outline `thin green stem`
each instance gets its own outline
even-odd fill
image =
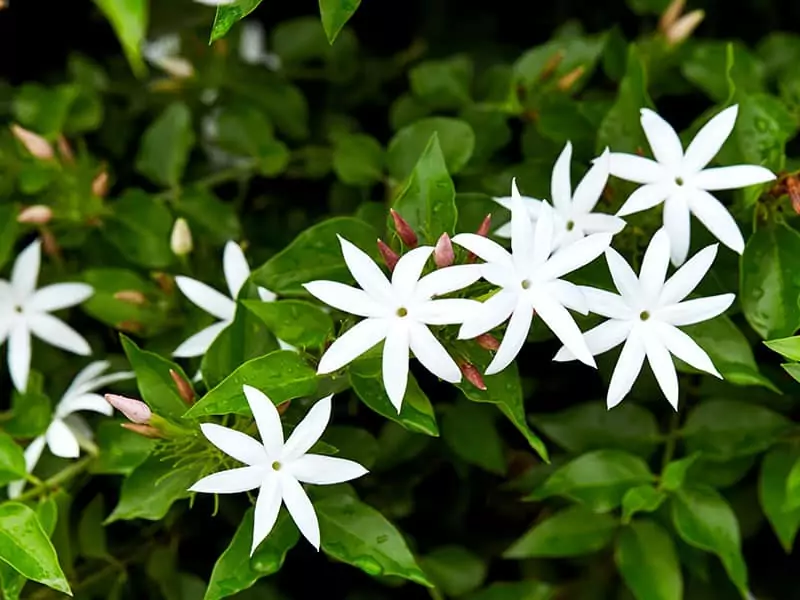
[[[84,472],[92,462],[93,457],[87,456],[80,460],[73,463],[52,477],[25,492],[15,499],[20,502],[35,498],[47,491],[56,489],[70,480]]]
[[[431,588],[427,588],[429,594],[432,600],[445,600],[445,598],[441,591],[437,588],[433,587]]]
[[[666,442],[662,459],[662,470],[671,462],[675,452],[677,440],[680,436],[680,415],[676,410],[671,416],[668,434],[666,438]]]

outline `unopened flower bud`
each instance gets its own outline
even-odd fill
[[[800,214],[800,179],[794,176],[791,176],[786,179],[786,187],[787,193],[792,203],[795,213]]]
[[[452,244],[449,235],[445,232],[439,238],[435,247],[433,255],[435,264],[440,268],[448,267],[454,263],[455,256]]]
[[[24,208],[18,215],[17,220],[20,223],[28,224],[43,225],[47,223],[52,219],[53,213],[52,209],[48,206],[44,205],[33,205]]]
[[[193,242],[190,228],[187,222],[184,218],[178,218],[175,222],[172,230],[170,242],[171,249],[175,255],[180,256],[188,255],[193,250]]]
[[[390,208],[390,213],[394,222],[396,231],[403,244],[409,248],[415,248],[419,242],[416,234],[410,226],[396,210]]]
[[[175,283],[173,277],[163,272],[155,272],[151,275],[159,287],[162,291],[168,294],[172,294],[175,289]]]
[[[491,224],[491,213],[486,215],[478,229],[477,228],[476,234],[484,237],[488,236],[490,230]]]
[[[188,405],[193,405],[195,400],[195,392],[192,386],[186,379],[173,369],[169,370],[170,375],[178,390],[178,392],[182,400]]]
[[[94,195],[102,198],[106,196],[109,190],[109,177],[108,172],[104,170],[97,175],[93,180],[91,188]]]
[[[665,33],[668,45],[675,46],[683,42],[690,37],[690,36],[703,20],[705,16],[705,11],[698,9],[686,14],[676,21]]]
[[[468,362],[460,362],[459,367],[465,379],[477,388],[483,391],[488,390],[482,376],[476,367],[472,364]]]
[[[42,248],[46,255],[52,257],[60,257],[61,254],[61,250],[56,238],[50,229],[46,227],[42,227],[40,231],[40,235],[42,242]]]
[[[133,423],[138,424],[148,424],[152,416],[149,406],[140,400],[134,399],[119,395],[113,394],[105,394],[106,401],[113,407],[119,411]]]
[[[133,320],[125,320],[117,323],[116,328],[120,330],[135,334],[141,334],[144,330],[143,324],[137,321]]]
[[[281,403],[276,406],[277,412],[278,410],[279,415],[282,415],[287,411],[291,404],[291,401],[287,400],[287,401]]]
[[[18,125],[14,124],[10,126],[12,133],[33,156],[42,160],[52,160],[54,157],[54,151],[52,145],[43,137],[35,133],[25,129]]]
[[[551,55],[548,59],[539,75],[539,80],[543,81],[551,77],[552,75],[564,59],[565,53],[563,49],[559,49],[558,51]]]
[[[580,65],[561,77],[556,84],[558,89],[563,92],[568,92],[583,75],[585,72],[585,65]]]
[[[73,151],[67,140],[63,135],[59,135],[57,142],[58,149],[63,161],[70,164],[74,164],[75,160]]]
[[[658,28],[662,33],[666,33],[675,23],[683,13],[684,7],[685,9],[686,0],[672,0],[662,14],[659,21]]]
[[[120,290],[114,294],[113,299],[135,305],[143,305],[147,303],[147,298],[141,291],[135,290]]]
[[[484,333],[476,337],[475,340],[481,348],[491,351],[495,351],[499,349],[500,343],[495,337],[488,333]]]
[[[390,271],[393,271],[396,265],[399,260],[399,255],[395,252],[384,242],[379,238],[377,241],[377,246],[380,253],[385,263]]]
[[[121,426],[126,429],[148,438],[159,439],[165,436],[157,429],[149,425],[144,424],[122,423]]]

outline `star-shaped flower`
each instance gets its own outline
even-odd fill
[[[81,355],[91,355],[91,349],[87,341],[78,333],[62,321],[48,313],[76,305],[88,299],[93,293],[93,287],[82,283],[65,283],[55,284],[36,290],[41,262],[41,242],[36,240],[20,253],[13,266],[10,281],[0,279],[0,345],[8,338],[7,362],[11,378],[17,391],[25,391],[27,385],[31,359],[31,334],[56,347]]]
[[[461,381],[461,371],[456,363],[429,329],[428,325],[462,324],[480,304],[476,301],[464,299],[434,299],[434,297],[457,291],[480,279],[480,272],[475,265],[460,265],[437,270],[423,277],[421,273],[435,248],[428,246],[418,247],[403,255],[396,264],[390,281],[368,255],[346,240],[339,237],[345,261],[353,277],[362,289],[331,281],[315,281],[303,285],[307,291],[323,302],[342,311],[366,318],[336,340],[321,358],[317,373],[324,374],[336,371],[384,340],[382,373],[384,385],[392,404],[400,411],[408,380],[409,349],[424,367],[443,380],[454,383]]]
[[[154,40],[142,42],[142,54],[147,61],[162,70],[179,79],[192,77],[194,73],[193,65],[186,59],[180,55],[181,40],[179,35],[175,33],[171,33],[160,37]]]
[[[572,155],[572,144],[567,142],[553,169],[551,177],[551,198],[555,209],[554,218],[554,248],[558,249],[594,233],[609,233],[613,235],[620,232],[626,225],[625,221],[617,216],[593,212],[605,188],[609,174],[608,151],[598,158],[572,193],[570,167]],[[521,196],[532,221],[535,223],[541,211],[542,200]],[[498,237],[510,238],[512,233],[510,221],[495,232]],[[513,196],[493,199],[511,211],[513,204]]]
[[[487,262],[481,266],[482,277],[501,288],[483,304],[461,328],[458,338],[471,339],[496,327],[510,318],[507,330],[496,355],[486,370],[486,374],[495,374],[506,368],[521,350],[530,328],[534,312],[538,314],[558,338],[576,354],[582,362],[595,367],[592,356],[584,341],[580,331],[567,308],[586,314],[588,309],[578,286],[559,278],[595,260],[609,246],[612,236],[609,232],[592,234],[553,253],[553,240],[555,233],[555,218],[550,204],[542,203],[535,231],[514,181],[511,192],[515,203],[512,209],[512,253],[491,240],[474,234],[459,234],[452,240]]]
[[[705,169],[733,131],[738,112],[738,106],[731,106],[710,120],[697,134],[684,153],[682,143],[672,126],[650,109],[641,109],[641,122],[655,159],[620,153],[611,153],[610,173],[625,180],[644,184],[629,197],[617,214],[621,217],[645,210],[664,202],[663,224],[670,238],[672,263],[678,267],[687,259],[690,241],[690,212],[721,242],[739,254],[743,252],[744,240],[737,224],[726,208],[709,191],[740,188],[773,180],[776,176],[763,166],[741,165]]]
[[[281,504],[285,503],[290,515],[303,535],[317,550],[320,546],[319,524],[312,504],[300,483],[323,485],[342,483],[365,475],[368,471],[358,463],[345,459],[308,453],[324,432],[331,415],[331,395],[319,400],[297,426],[285,442],[279,413],[270,399],[264,393],[246,384],[243,389],[257,426],[261,442],[239,431],[208,423],[201,425],[202,432],[211,443],[233,458],[247,465],[213,474],[203,478],[188,489],[193,492],[216,493],[239,493],[255,489],[259,490],[255,508],[253,537],[251,555],[271,531],[277,519]]]
[[[91,363],[78,373],[56,406],[51,423],[44,434],[36,438],[29,444],[24,453],[27,473],[31,473],[37,464],[46,445],[55,456],[66,458],[78,458],[80,451],[79,439],[90,441],[93,436],[91,430],[83,419],[75,413],[79,411],[91,411],[109,416],[113,413],[113,409],[102,396],[93,392],[113,383],[134,378],[134,372],[124,372],[102,375],[111,365],[106,361],[97,361]],[[8,484],[8,493],[10,498],[18,497],[25,485],[25,479]]]
[[[661,389],[672,406],[677,410],[678,398],[678,379],[670,353],[697,369],[721,378],[708,355],[685,333],[677,328],[711,319],[723,313],[734,301],[734,293],[689,300],[684,300],[704,277],[716,257],[718,245],[714,244],[703,249],[665,281],[670,258],[670,239],[666,230],[661,229],[653,237],[645,254],[638,278],[624,259],[613,249],[606,250],[606,261],[619,294],[588,287],[582,288],[590,311],[610,319],[590,330],[584,336],[590,351],[595,355],[601,354],[625,342],[610,382],[606,403],[610,409],[620,403],[633,386],[646,357]],[[558,361],[574,360],[571,350],[562,348],[554,359]]]
[[[203,355],[222,331],[232,323],[236,310],[236,298],[250,275],[250,269],[241,247],[233,241],[229,241],[224,248],[223,259],[223,269],[230,296],[226,296],[204,283],[186,276],[177,276],[175,280],[180,290],[192,303],[213,316],[217,317],[220,321],[200,331],[183,342],[172,354],[177,357],[191,357]],[[274,301],[277,295],[262,287],[258,287],[258,294],[262,301],[269,302]],[[281,347],[291,348],[288,344]]]

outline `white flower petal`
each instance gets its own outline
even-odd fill
[[[645,358],[645,351],[643,342],[637,330],[633,329],[630,333],[621,352],[610,381],[607,396],[607,405],[609,409],[618,405],[630,391],[640,372]]]
[[[705,190],[722,190],[735,189],[768,182],[776,179],[775,174],[765,167],[753,165],[739,165],[707,169],[702,171],[693,177],[691,184]]]
[[[708,373],[722,379],[721,375],[715,367],[709,356],[691,337],[684,332],[666,323],[654,323],[658,330],[658,334],[668,351],[691,366],[697,369]]]
[[[261,24],[253,21],[245,21],[242,25],[240,37],[239,54],[242,61],[248,64],[258,64],[264,54],[266,49],[264,28]]]
[[[651,304],[657,300],[664,285],[670,260],[670,245],[667,231],[661,227],[653,236],[644,255],[640,269],[639,281],[642,294],[647,304]]]
[[[63,458],[77,458],[80,453],[80,447],[74,433],[69,428],[61,419],[56,419],[52,421],[45,434],[47,445],[51,452],[56,456]]]
[[[260,299],[264,302],[274,302],[277,298],[277,294],[263,287],[257,287],[257,292]]]
[[[349,270],[354,279],[365,292],[377,300],[384,302],[391,302],[394,293],[393,288],[388,279],[371,257],[341,236],[337,236],[340,243],[344,259]]]
[[[631,194],[619,210],[617,216],[622,217],[647,210],[663,202],[672,192],[672,186],[661,182],[657,182],[644,185],[640,187]]]
[[[177,276],[175,280],[178,287],[185,296],[194,304],[203,310],[219,319],[230,321],[234,318],[236,305],[234,301],[224,295],[215,289],[200,281],[184,276]]]
[[[173,352],[173,356],[179,358],[200,356],[206,353],[208,349],[224,329],[230,325],[230,321],[221,321],[205,328],[190,337],[182,343]]]
[[[542,266],[532,274],[543,279],[552,279],[559,278],[580,268],[592,262],[609,248],[613,236],[608,233],[597,233],[588,236],[560,249]]]
[[[209,475],[201,479],[188,489],[192,492],[222,494],[240,493],[260,487],[265,467],[261,466],[257,467],[252,466],[248,466],[223,471]]]
[[[355,288],[338,282],[319,280],[302,285],[310,294],[333,308],[352,314],[365,317],[378,317],[386,314],[387,310],[361,289]]]
[[[517,305],[519,295],[509,290],[501,290],[480,305],[470,320],[464,322],[458,334],[458,339],[472,339],[497,327],[509,318]]]
[[[283,488],[283,480],[288,478],[281,477],[273,471],[268,471],[261,483],[255,507],[253,537],[250,555],[252,556],[256,549],[272,530],[277,520],[282,502]]]
[[[353,461],[336,457],[306,454],[287,466],[288,474],[301,482],[319,485],[337,484],[353,480],[367,474],[368,470],[361,465]]]
[[[31,342],[30,333],[25,322],[21,322],[12,328],[9,335],[7,353],[7,361],[10,375],[15,389],[21,392],[25,392],[27,387],[31,358]]]
[[[690,213],[688,204],[683,194],[675,194],[665,201],[663,212],[663,225],[669,234],[672,264],[679,267],[686,259],[689,250],[691,231]]]
[[[461,381],[461,371],[453,359],[426,326],[420,323],[412,323],[409,329],[409,344],[412,353],[425,368],[442,380],[454,383]]]
[[[657,161],[671,169],[677,169],[683,158],[683,147],[679,138],[673,127],[652,110],[644,108],[641,112],[641,124],[652,150],[653,154]]]
[[[488,282],[496,286],[503,288],[518,289],[521,283],[520,276],[512,264],[484,263],[479,265],[481,276]]]
[[[662,307],[680,302],[690,294],[705,276],[714,262],[718,249],[718,244],[712,244],[703,249],[684,264],[666,281],[661,293],[658,304]]]
[[[572,203],[571,169],[570,167],[572,156],[572,144],[568,141],[558,158],[552,171],[551,178],[551,199],[556,209],[563,214],[569,214]]]
[[[664,180],[666,174],[664,168],[657,162],[653,160],[635,155],[612,152],[609,155],[609,170],[610,174],[622,179],[637,183],[646,184],[655,183]]]
[[[739,254],[743,253],[745,243],[741,232],[734,218],[728,211],[714,196],[703,190],[695,190],[689,195],[688,202],[689,209],[713,235],[726,246]]]
[[[686,174],[698,172],[710,162],[719,151],[733,130],[738,112],[738,106],[734,105],[722,111],[708,122],[697,134],[686,150],[682,164],[683,170]]]
[[[265,465],[267,458],[263,445],[251,437],[242,432],[212,423],[204,423],[199,426],[203,434],[212,444],[231,457],[249,466]]]
[[[674,363],[666,347],[657,334],[654,328],[648,328],[648,331],[642,336],[648,361],[659,386],[667,399],[676,411],[678,407],[679,388],[677,375]]]
[[[492,375],[503,371],[515,358],[519,353],[526,340],[533,318],[533,310],[527,299],[520,297],[514,309],[504,336],[493,359],[485,371],[486,375]]]
[[[481,279],[481,265],[458,265],[436,270],[421,278],[416,285],[414,294],[417,299],[427,299],[461,290]]]
[[[198,3],[209,6],[223,6],[233,4],[239,0],[193,0]]]
[[[519,254],[514,250],[514,263],[518,271],[525,272],[535,271],[538,266],[544,264],[552,252],[555,236],[554,210],[549,204],[543,203],[541,212],[535,228],[535,233],[520,233],[520,237],[527,235],[527,243],[524,247],[518,240],[518,246],[526,248],[527,254]],[[512,235],[512,247],[515,242]]]
[[[452,238],[452,242],[459,245],[488,263],[494,263],[506,265],[510,265],[512,261],[511,255],[501,246],[495,242],[485,237],[469,233],[457,234]]]
[[[12,271],[10,281],[14,296],[18,304],[24,305],[35,291],[41,264],[41,241],[37,239],[26,247],[18,256],[15,261]]]
[[[370,318],[360,322],[335,340],[322,356],[318,366],[318,374],[327,374],[338,370],[372,348],[385,338],[388,327],[387,321],[383,319],[374,319]]]
[[[259,390],[249,385],[243,385],[243,391],[256,423],[263,446],[269,458],[276,461],[280,457],[284,444],[283,430],[280,416],[274,404],[268,396]]]
[[[393,325],[388,329],[384,345],[382,360],[382,376],[385,389],[390,400],[399,414],[407,386],[409,358],[409,340],[408,329],[404,326]]]
[[[87,341],[78,333],[64,322],[49,314],[45,313],[39,313],[37,314],[29,314],[26,319],[28,326],[33,334],[49,344],[76,354],[83,355],[91,355],[91,349]]]
[[[399,297],[404,299],[410,295],[414,290],[421,276],[426,263],[433,252],[434,248],[430,246],[421,246],[411,250],[401,257],[393,270],[391,282],[395,299]]]
[[[299,458],[310,450],[322,436],[330,420],[332,408],[332,394],[317,401],[302,420],[294,429],[284,446],[279,460],[289,462]]]
[[[655,313],[659,319],[676,326],[685,326],[709,320],[725,312],[731,305],[735,298],[735,294],[723,294],[714,296],[689,300],[658,309]]]
[[[614,319],[627,319],[631,317],[632,310],[626,303],[623,297],[617,294],[600,289],[586,286],[580,286],[590,312],[595,314]]]
[[[580,286],[578,286],[566,280],[554,280],[546,284],[543,289],[544,293],[551,296],[561,304],[567,308],[585,315],[589,314],[589,309],[587,301]]]
[[[494,235],[501,238],[505,238],[510,239],[512,234],[511,226],[511,222],[509,221],[496,229],[494,232]]]
[[[26,448],[24,452],[25,466],[27,473],[32,473],[36,466],[40,458],[46,444],[45,436],[42,435],[35,438]],[[12,482],[8,485],[8,497],[13,500],[19,496],[27,483],[25,479]]]
[[[313,506],[306,493],[298,481],[290,476],[281,476],[281,479],[283,500],[292,518],[303,536],[318,550],[320,546],[320,533],[318,520]]]
[[[599,213],[591,213],[582,216],[576,220],[576,224],[585,234],[602,233],[609,233],[614,235],[620,232],[626,225],[626,221],[617,216]]]
[[[602,323],[588,331],[584,335],[584,339],[589,350],[593,356],[602,354],[622,343],[630,333],[632,326],[631,321],[611,319]],[[568,348],[562,347],[552,360],[559,362],[563,362],[575,360],[576,358]]]
[[[106,370],[111,366],[110,362],[105,360],[94,361],[85,366],[75,377],[70,385],[65,392],[63,397],[67,397],[74,394],[84,392],[95,391],[91,388],[83,389],[91,384],[92,381],[97,378]]]
[[[534,297],[533,306],[539,316],[560,341],[582,362],[592,367],[597,366],[588,348],[581,332],[571,315],[563,306],[553,299],[545,295],[538,295]]]
[[[575,190],[572,201],[572,209],[574,214],[586,214],[591,212],[594,208],[602,195],[607,183],[609,175],[609,166],[610,162],[608,149],[602,155],[595,160],[592,166],[578,185]]]
[[[99,389],[117,382],[133,379],[135,378],[135,372],[116,372],[97,377],[78,386],[70,386],[72,390],[72,395],[93,392]],[[64,398],[68,395],[65,393]]]
[[[227,285],[232,299],[236,299],[243,286],[250,275],[250,268],[240,246],[236,243],[232,241],[228,241],[225,246],[223,254],[223,270]]]
[[[440,299],[427,302],[421,307],[415,311],[414,318],[419,322],[431,325],[438,325],[461,324],[472,319],[481,308],[481,303],[474,300],[466,299]]]
[[[110,416],[113,414],[114,409],[103,397],[95,393],[84,393],[67,397],[60,402],[57,407],[55,415],[59,418],[64,418],[73,413],[80,411],[89,411]]]
[[[25,306],[26,309],[37,312],[48,312],[73,306],[79,304],[90,297],[94,292],[93,288],[87,284],[79,283],[62,283],[44,287],[34,292]]]
[[[608,248],[605,252],[606,259],[613,282],[623,299],[630,301],[635,300],[637,302],[641,295],[641,290],[638,278],[625,260],[617,251],[612,248]]]

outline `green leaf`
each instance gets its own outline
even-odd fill
[[[790,509],[788,507],[789,501],[787,485],[790,474],[800,459],[800,446],[778,445],[765,455],[761,465],[759,484],[759,498],[762,509],[786,553],[791,553],[797,532],[800,527],[800,506]]]
[[[701,456],[698,452],[680,460],[672,461],[664,467],[661,476],[661,488],[668,491],[676,491],[683,486],[689,470]]]
[[[297,353],[286,350],[278,350],[267,355],[253,359],[243,364],[217,386],[210,391],[185,414],[186,417],[195,418],[210,415],[238,414],[251,415],[250,410],[243,392],[243,385],[250,385],[265,393],[276,405],[288,400],[312,394],[317,390],[317,377],[315,372]]]
[[[134,342],[124,335],[120,335],[123,348],[136,375],[137,386],[143,399],[155,413],[169,417],[181,417],[186,411],[186,404],[180,395],[176,385],[170,374],[170,369],[174,371],[187,381],[189,381],[180,366],[152,352],[141,350]]]
[[[385,159],[384,150],[380,143],[371,136],[363,134],[344,134],[337,137],[334,142],[333,167],[339,180],[349,185],[364,186],[374,184],[382,179]]]
[[[604,402],[591,402],[577,405],[558,413],[533,415],[531,419],[534,425],[541,430],[552,440],[570,453],[580,454],[593,450],[608,448],[623,450],[648,458],[657,447],[661,436],[654,416],[646,409],[634,403],[624,403],[609,412]]]
[[[800,335],[763,342],[772,350],[793,361],[800,361]]]
[[[412,68],[409,73],[410,84],[413,94],[429,107],[439,110],[447,110],[463,108],[471,102],[470,88],[473,76],[473,63],[467,56],[456,56],[448,59],[424,61]]]
[[[105,530],[103,524],[103,520],[105,513],[104,499],[102,495],[97,495],[85,508],[78,523],[77,534],[77,539],[81,554],[85,557],[90,558],[106,559],[110,557],[107,546]]]
[[[348,425],[331,425],[326,430],[324,436],[326,442],[338,450],[337,456],[355,461],[366,468],[371,469],[383,448],[372,434],[364,429]]]
[[[487,574],[487,565],[482,559],[463,547],[459,546],[442,546],[435,549],[420,559],[420,563],[436,587],[449,597],[461,596],[475,590],[483,584]]]
[[[434,586],[416,563],[401,533],[377,511],[351,495],[339,494],[326,497],[314,504],[319,520],[323,551],[334,559],[350,564],[373,576],[397,576],[428,587]]]
[[[246,512],[230,543],[215,564],[203,600],[217,600],[234,595],[243,590],[250,588],[258,579],[277,573],[280,569],[289,550],[294,547],[299,539],[299,533],[296,527],[285,511],[279,515],[277,522],[267,538],[259,546],[251,558],[250,554],[253,532],[254,511],[251,507]]]
[[[8,434],[0,431],[0,485],[5,485],[18,479],[25,478],[26,474],[25,461],[22,449]]]
[[[501,475],[505,474],[507,468],[502,439],[497,429],[494,417],[496,413],[487,406],[465,401],[461,401],[449,409],[442,420],[442,436],[444,440],[457,456],[466,462],[496,474]]]
[[[320,348],[333,334],[334,324],[330,315],[315,305],[304,301],[294,300],[281,300],[273,302],[264,302],[252,300],[243,300],[244,306],[264,322],[269,330],[279,339],[299,348]]]
[[[201,236],[216,244],[222,245],[231,240],[241,239],[241,225],[233,203],[223,201],[216,196],[207,188],[196,186],[192,186],[182,191],[179,197],[174,201],[173,206],[177,214],[187,219],[192,231],[196,237]]]
[[[655,522],[650,520],[638,520],[623,528],[617,540],[615,551],[615,561],[623,579],[637,600],[681,600],[683,596],[683,577],[673,541],[668,532]]]
[[[0,205],[0,269],[3,267],[10,257],[14,247],[20,227],[16,219],[17,209],[12,203]]]
[[[744,595],[747,590],[747,569],[741,553],[739,526],[733,510],[719,493],[709,487],[683,488],[672,497],[672,521],[681,538],[690,545],[705,551],[716,554],[721,560],[731,580]]]
[[[446,167],[439,143],[438,136],[434,133],[416,164],[405,186],[394,203],[394,208],[408,223],[417,234],[430,245],[434,245],[443,232],[453,235],[457,220],[457,211],[455,203],[455,189]],[[389,228],[394,228],[392,217],[388,217]]]
[[[737,92],[754,93],[764,91],[764,66],[741,42],[731,42],[720,40],[704,41],[693,44],[681,67],[683,75],[716,102],[723,103],[729,98],[729,76],[735,85]],[[729,46],[733,49],[733,64],[728,75],[727,70]]]
[[[723,148],[718,159],[727,163],[741,162],[762,165],[776,172],[783,170],[785,166],[786,143],[794,136],[798,128],[798,122],[782,101],[774,96],[766,94],[757,94],[749,95],[737,94],[739,110],[736,126],[730,141]],[[748,204],[754,204],[758,198],[758,193],[766,186],[761,184],[746,189],[756,191],[748,196]]]
[[[233,25],[238,21],[242,19],[258,7],[262,0],[240,0],[231,4],[218,6],[216,12],[209,42],[213,42],[225,36]]]
[[[622,499],[622,522],[626,524],[630,522],[633,515],[639,512],[653,512],[657,510],[666,498],[666,493],[650,484],[645,484],[628,489],[625,493]]]
[[[594,451],[583,455],[571,461],[559,469],[548,478],[544,484],[531,495],[530,499],[541,499],[556,495],[564,496],[587,505],[597,512],[606,512],[619,506],[626,491],[632,487],[652,481],[654,477],[643,459],[623,451],[606,449]]]
[[[786,501],[784,507],[785,509],[790,510],[800,508],[800,459],[794,463],[794,464],[788,474],[785,486],[786,486]]]
[[[151,454],[156,444],[156,440],[145,437],[121,427],[122,421],[103,420],[98,426],[96,430],[95,442],[98,447],[98,457],[90,464],[90,472],[97,474],[103,474],[128,475]]]
[[[468,600],[556,600],[558,592],[556,587],[544,582],[529,580],[514,582],[505,582],[495,583],[488,587],[468,596]]]
[[[617,520],[608,514],[596,513],[581,505],[576,505],[562,510],[536,525],[504,552],[503,557],[511,559],[572,557],[596,552],[607,546],[611,542],[618,526]]]
[[[794,363],[787,363],[781,365],[784,370],[798,382],[800,382],[800,364]]]
[[[347,368],[349,380],[354,392],[370,409],[387,418],[400,424],[408,430],[432,436],[438,436],[439,432],[433,408],[429,400],[417,383],[413,375],[409,374],[407,389],[399,415],[386,393],[382,378],[381,360],[377,358],[364,358],[353,361]]]
[[[123,482],[118,503],[104,524],[108,524],[116,521],[140,518],[156,521],[164,517],[174,502],[190,497],[189,487],[199,480],[205,465],[198,461],[187,462],[157,453],[150,456],[133,470]]]
[[[95,0],[96,4],[109,20],[119,39],[128,61],[135,74],[140,77],[144,76],[147,71],[141,56],[141,47],[146,38],[146,34],[148,26],[149,4],[146,0]]]
[[[142,266],[154,268],[163,268],[171,264],[174,259],[169,243],[173,221],[171,213],[161,200],[141,190],[128,189],[119,200],[109,205],[113,212],[104,222],[101,231],[104,238],[113,245],[129,260]]]
[[[302,284],[313,280],[324,279],[345,282],[351,281],[352,277],[343,259],[337,235],[343,237],[363,250],[377,260],[379,257],[375,243],[378,234],[371,226],[360,220],[348,217],[338,217],[326,220],[305,230],[283,250],[274,256],[254,272],[253,280],[278,294],[305,293]]]
[[[52,409],[51,402],[47,395],[42,392],[43,380],[42,374],[36,371],[31,371],[28,380],[27,389],[23,394],[15,389],[12,393],[12,403],[11,418],[3,424],[6,433],[14,437],[23,438],[32,438],[44,434],[52,419]]]
[[[71,595],[70,587],[58,561],[58,558],[48,536],[35,512],[26,505],[16,502],[6,502],[0,505],[0,560],[6,563],[26,578],[37,582],[64,593]]]
[[[330,44],[333,44],[339,33],[344,26],[357,10],[362,0],[319,0],[319,4],[322,22],[327,37]]]
[[[780,414],[761,406],[733,400],[722,400],[711,399],[702,402],[692,409],[683,429],[687,453],[701,452],[707,459],[720,460],[760,453],[769,448],[791,426],[791,422]]]
[[[192,148],[195,142],[195,136],[192,126],[192,116],[188,106],[180,102],[175,102],[167,107],[156,120],[152,122],[143,135],[136,161],[136,169],[155,183],[168,187],[177,187],[181,180]]]
[[[606,41],[606,35],[588,36],[568,35],[568,33],[524,53],[514,64],[514,72],[519,83],[532,93],[557,89],[558,82],[562,77],[581,69],[582,73],[566,92],[571,94],[578,92],[589,79],[603,51]],[[547,74],[556,57],[558,60],[551,72]]]
[[[451,175],[460,172],[471,157],[475,144],[475,136],[470,126],[464,121],[447,117],[431,117],[419,120],[401,129],[390,141],[387,152],[387,164],[390,175],[398,180],[404,180],[409,176],[430,143],[431,138],[435,133],[438,138],[438,143],[448,171]]]

